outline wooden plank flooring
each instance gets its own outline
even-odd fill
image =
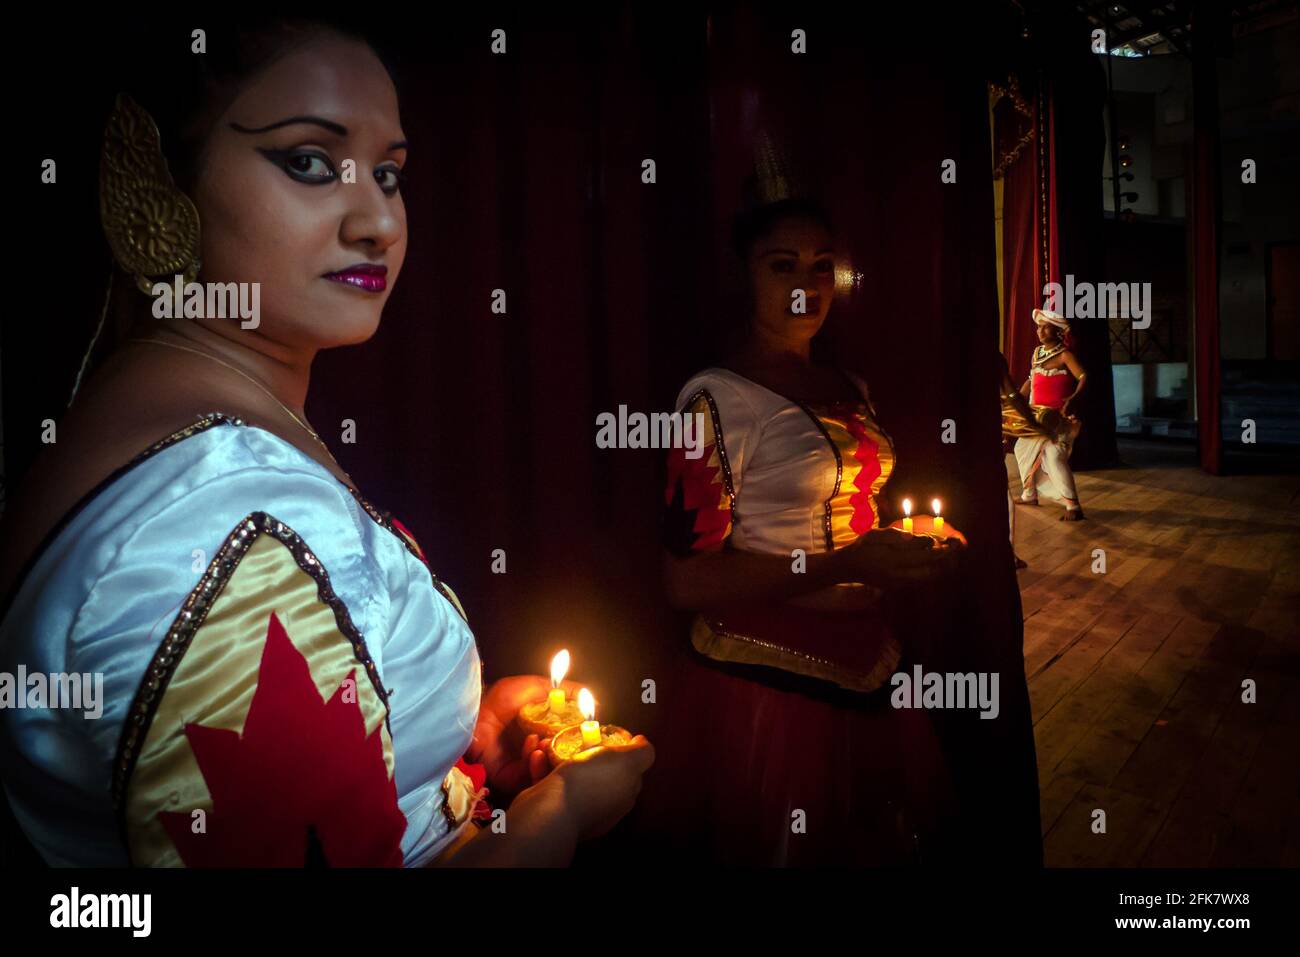
[[[1016,551],[1030,566],[1019,573],[1025,621],[1024,648],[1037,742],[1045,855],[1048,866],[1300,866],[1300,475],[1209,476],[1178,450],[1138,443],[1121,443],[1126,466],[1076,475],[1086,522],[1061,523],[1061,507],[1044,498],[1041,507],[1016,509]],[[1016,496],[1021,489],[1013,457],[1007,457],[1009,487]],[[1093,574],[1094,548],[1105,551],[1106,573]],[[1255,681],[1257,704],[1242,702],[1245,680]],[[1094,810],[1106,812],[1106,834],[1093,833]]]

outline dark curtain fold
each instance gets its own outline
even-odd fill
[[[1107,276],[1104,249],[1103,161],[1106,142],[1104,116],[1106,95],[1105,74],[1099,60],[1080,44],[1081,51],[1062,63],[1051,84],[1052,169],[1055,195],[1057,268],[1055,280],[1063,282],[1066,275],[1074,275],[1076,282],[1132,282],[1142,277],[1134,275]],[[1076,439],[1070,463],[1076,469],[1100,468],[1118,461],[1109,320],[1103,318],[1072,320],[1071,327],[1075,354],[1087,372],[1088,382],[1076,410],[1085,425]],[[1068,48],[1062,36],[1062,49]]]
[[[1198,36],[1192,50],[1193,101],[1193,133],[1190,202],[1188,226],[1192,241],[1193,324],[1197,427],[1200,464],[1205,471],[1218,475],[1222,470],[1221,373],[1219,303],[1219,234],[1221,214],[1219,111],[1215,41],[1217,5],[1200,3],[1195,7],[1193,24]]]

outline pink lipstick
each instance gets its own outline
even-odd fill
[[[368,292],[383,292],[386,288],[386,280],[387,268],[381,265],[361,264],[356,264],[345,269],[325,274],[323,278],[353,286]]]

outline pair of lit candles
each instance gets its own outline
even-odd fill
[[[629,744],[633,736],[626,730],[614,725],[603,725],[595,719],[595,698],[586,687],[579,691],[576,704],[568,698],[561,684],[569,668],[570,656],[567,650],[561,650],[551,661],[551,688],[546,699],[525,704],[519,709],[518,722],[525,732],[552,739],[547,754],[554,766],[573,759],[583,751],[599,746],[615,748]]]
[[[550,715],[563,718],[570,709],[566,693],[560,685],[570,667],[570,655],[567,649],[563,649],[552,658],[550,670],[552,687],[548,695],[548,711]],[[591,747],[601,743],[600,724],[594,719],[595,709],[595,699],[590,690],[584,687],[579,691],[577,699],[578,708],[583,718],[580,726],[583,747]]]
[[[942,533],[944,526],[944,520],[941,514],[941,501],[936,498],[931,503],[934,516],[933,529],[935,533]],[[913,520],[911,516],[911,499],[904,498],[902,504],[905,515],[903,522],[903,532],[913,533]]]

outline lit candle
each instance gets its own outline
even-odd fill
[[[583,687],[577,696],[577,703],[570,702],[569,706],[576,716],[573,723],[552,735],[546,752],[552,766],[557,767],[569,761],[581,761],[598,747],[615,750],[624,750],[632,745],[633,735],[625,729],[616,725],[602,724],[595,719],[596,702],[591,692]]]
[[[548,696],[548,710],[553,713],[559,714],[565,711],[566,705],[566,696],[561,684],[570,667],[570,655],[567,649],[563,649],[552,658],[550,669],[552,687]]]
[[[902,503],[903,508],[905,515],[903,522],[903,531],[909,534],[913,532],[913,520],[910,515],[911,511],[911,503],[910,499],[905,498]]]
[[[932,501],[932,507],[934,515],[934,520],[933,527],[935,532],[942,532],[944,527],[944,520],[940,514],[941,508],[941,502],[937,498]]]
[[[540,738],[548,738],[571,726],[576,727],[583,718],[573,698],[567,696],[561,684],[570,666],[570,653],[562,649],[550,660],[550,687],[544,697],[521,705],[517,716],[518,724],[525,735],[535,734]]]
[[[584,688],[579,691],[578,700],[579,708],[584,718],[581,727],[582,743],[584,748],[600,745],[602,740],[600,724],[594,719],[595,709],[595,699],[588,689]]]

